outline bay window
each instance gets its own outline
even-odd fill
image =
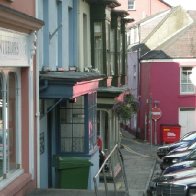
[[[1,71],[0,76],[0,179],[4,179],[9,177],[8,176],[18,169],[19,169],[20,164],[19,159],[19,152],[20,154],[19,145],[19,119],[20,119],[18,109],[19,96],[20,96],[17,74],[15,71],[9,70],[5,70],[5,69]]]
[[[60,153],[87,153],[94,149],[96,145],[96,93],[91,93],[93,94],[90,94],[78,97],[73,100],[69,100],[67,99],[61,102],[60,107]]]

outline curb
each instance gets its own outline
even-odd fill
[[[143,196],[148,196],[149,185],[154,173],[157,162],[157,160],[155,159],[153,164],[153,168],[152,166],[151,170],[148,180],[146,184],[145,190],[143,194]]]

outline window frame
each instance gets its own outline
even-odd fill
[[[94,21],[93,26],[93,33],[94,37],[93,38],[94,46],[93,50],[94,52],[94,68],[96,69],[101,73],[103,73],[103,62],[104,64],[103,55],[103,49],[104,51],[103,44],[103,40],[104,38],[103,33],[103,29],[104,27],[102,21]]]
[[[81,154],[87,154],[92,152],[96,149],[97,129],[97,115],[96,117],[97,111],[97,106],[96,99],[97,95],[98,94],[95,92],[90,93],[77,98],[75,98],[77,103],[78,99],[82,98],[83,109],[83,113],[80,114],[80,117],[82,117],[84,121],[79,124],[83,124],[83,149],[80,151],[74,151],[73,149],[73,143],[71,144],[72,148],[70,148],[70,150],[63,151],[62,148],[61,138],[62,140],[61,120],[62,116],[61,115],[61,111],[62,109],[66,110],[64,112],[66,118],[68,110],[69,109],[77,109],[77,107],[73,107],[75,103],[72,103],[72,108],[66,106],[66,104],[71,100],[66,99],[65,98],[61,104],[60,102],[59,109],[59,129],[58,140],[57,138],[59,144],[57,147],[59,155],[60,154],[76,154],[74,155]],[[76,121],[73,121],[73,114],[77,114],[70,111],[72,115],[72,120],[70,117],[70,122],[66,124],[70,124],[71,130],[71,134],[69,138],[72,142],[74,137],[73,131],[74,133],[74,124],[78,124],[80,122]],[[61,105],[62,104],[65,103],[63,108]],[[65,126],[65,130],[66,132],[66,128]],[[67,134],[65,131],[65,135]]]
[[[2,83],[2,115],[3,115],[2,119],[3,125],[2,123],[3,139],[3,146],[6,146],[6,148],[3,148],[3,156],[2,167],[3,167],[1,176],[0,177],[0,186],[2,187],[6,186],[7,183],[10,182],[18,176],[22,174],[23,170],[22,171],[21,160],[21,141],[22,143],[21,136],[21,108],[20,110],[21,104],[21,81],[20,68],[8,68],[10,67],[6,68],[0,69],[0,79]],[[15,135],[14,139],[15,141],[15,150],[14,148],[15,155],[14,153],[15,159],[15,166],[11,171],[9,163],[10,164],[8,156],[9,150],[9,145],[8,147],[9,142],[7,141],[9,138],[9,134],[7,140],[6,136],[7,132],[9,129],[8,125],[5,121],[9,121],[9,107],[13,108],[9,105],[8,96],[9,98],[9,77],[10,73],[14,73],[15,93],[15,112],[14,117],[15,131],[14,129]]]
[[[128,10],[135,10],[135,0],[128,0]]]
[[[190,75],[192,72],[192,67],[190,66],[184,66],[180,68],[180,94],[182,95],[186,95],[195,94],[196,90],[194,85],[192,83],[190,79]],[[183,82],[183,72],[186,72],[185,78],[186,82]],[[186,86],[186,91],[184,91],[182,85]],[[193,91],[189,91],[188,88],[189,88],[192,87]]]
[[[83,105],[80,105],[76,103],[72,103],[71,104],[72,100],[67,100],[67,99],[60,103],[59,110],[59,126],[60,124],[59,131],[59,142],[60,146],[59,147],[59,151],[61,154],[72,153],[77,154],[84,153],[85,149],[85,119],[86,117],[84,109],[84,101],[82,100],[80,101],[83,101]],[[75,134],[74,126],[75,127],[76,126],[78,125],[81,127],[83,124],[83,143],[82,148],[80,151],[78,146],[74,147],[74,144],[78,138]],[[75,121],[74,119],[78,119],[76,118],[80,119],[80,122]],[[68,128],[70,129],[67,133],[66,129]],[[64,131],[63,129],[63,124],[65,129]],[[64,141],[63,142],[63,137],[66,140]],[[79,97],[82,99],[83,99],[83,97]],[[80,138],[81,139],[82,139],[81,135]],[[76,101],[77,103],[77,98]],[[64,145],[64,150],[63,148]],[[80,110],[80,114],[79,112]],[[63,135],[64,133],[64,137]]]

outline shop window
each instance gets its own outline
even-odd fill
[[[96,93],[93,93],[88,95],[77,97],[74,101],[70,100],[64,100],[60,105],[60,152],[63,153],[82,153],[89,152],[95,148],[96,144]]]
[[[96,97],[96,93],[93,93],[88,95],[88,114],[89,120],[88,118],[89,126],[88,125],[89,132],[89,151],[92,151],[96,145],[97,137],[97,108]]]
[[[19,146],[19,127],[18,129],[19,123],[19,116],[17,112],[18,111],[17,106],[18,108],[19,95],[18,88],[19,90],[18,84],[17,75],[15,72],[11,72],[7,71],[6,72],[2,71],[0,75],[0,178],[3,179],[7,178],[18,169],[19,169],[19,157],[20,153]]]
[[[84,152],[84,146],[85,128],[84,101],[84,97],[80,97],[73,101],[71,100],[67,100],[61,103],[60,108],[60,143],[61,153],[75,152],[79,153]]]
[[[181,75],[180,86],[180,90],[181,94],[191,94],[195,93],[195,88],[190,79],[190,76],[192,72],[192,67],[182,67],[181,70]]]

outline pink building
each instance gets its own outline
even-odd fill
[[[120,6],[115,9],[122,9],[127,10],[131,18],[132,18],[136,21],[133,23],[135,23],[145,18],[146,17],[156,14],[163,11],[167,10],[171,8],[171,6],[161,0],[142,0],[144,1],[138,0],[118,0],[119,3],[120,1],[121,6]]]
[[[39,118],[38,85],[35,81],[38,81],[38,72],[35,62],[35,56],[36,32],[43,26],[43,22],[33,17],[35,14],[35,0],[25,0],[9,1],[1,0],[0,3],[0,195],[4,196],[19,195],[24,195],[31,190],[37,185],[37,140],[37,134]]]
[[[140,75],[140,106],[139,121],[138,123],[141,131],[140,133],[143,138],[147,138],[149,141],[150,135],[149,109],[156,106],[160,108],[162,112],[161,118],[157,120],[157,124],[155,127],[155,121],[152,121],[152,129],[153,143],[162,143],[162,130],[159,125],[181,125],[181,136],[188,132],[196,130],[196,89],[190,80],[190,75],[192,71],[192,68],[196,66],[196,47],[195,49],[196,39],[195,35],[196,31],[196,25],[191,20],[196,21],[196,11],[187,12],[191,19],[189,21],[188,17],[182,14],[184,10],[176,9],[174,13],[177,16],[186,20],[185,26],[178,32],[173,32],[173,35],[168,36],[167,40],[159,45],[155,49],[151,50],[141,57],[140,62],[140,66],[141,70]],[[172,25],[170,27],[170,31],[173,25],[179,24],[173,21]],[[167,20],[171,22],[170,17],[168,17]],[[158,32],[161,28],[161,26],[156,30]],[[156,35],[154,35],[154,39],[156,39]]]

